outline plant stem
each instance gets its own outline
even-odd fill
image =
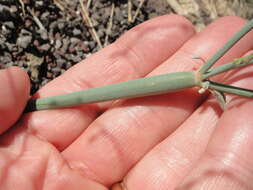
[[[143,5],[145,1],[146,0],[140,0],[139,4],[135,13],[131,21],[133,22],[131,23],[134,23]]]
[[[209,69],[209,71],[204,74],[203,73],[202,79],[204,80],[211,77],[230,70],[241,67],[251,64],[253,64],[253,53],[244,57],[238,58],[229,63],[216,67]]]
[[[79,2],[81,6],[81,12],[84,22],[87,23],[90,32],[92,37],[93,37],[94,41],[96,41],[100,49],[104,48],[103,47],[99,37],[95,29],[92,21],[90,17],[89,16],[88,11],[86,7],[85,5],[84,7],[84,3],[83,0],[79,0]]]
[[[146,96],[166,93],[167,92],[179,91],[180,90],[197,86],[197,83],[195,79],[195,72],[178,72],[176,73],[172,73],[138,79],[100,87],[85,90],[68,94],[37,99],[29,100],[25,111],[27,112],[39,110],[50,109],[56,108],[73,106],[81,104],[87,104],[104,101],[112,100],[122,98],[129,98]]]
[[[216,91],[227,93],[241,96],[246,97],[252,98],[253,96],[253,90],[242,88],[237,87],[229,85],[224,84],[211,81],[209,81],[209,88],[211,89],[218,90]]]
[[[235,60],[227,64],[210,69],[213,64],[221,57],[239,40],[253,28],[253,19],[247,24],[220,49],[216,52],[214,56],[207,61],[200,69],[197,73],[193,72],[181,72],[166,74],[128,81],[90,89],[63,95],[29,100],[25,110],[25,112],[40,110],[74,106],[81,104],[87,104],[123,98],[129,98],[146,96],[167,93],[194,87],[200,87],[200,92],[209,88],[214,90],[218,93],[228,93],[248,97],[253,97],[253,91],[251,90],[240,88],[210,81],[205,79],[223,72],[252,63],[253,54]]]
[[[218,50],[205,64],[201,67],[199,71],[201,74],[205,74],[212,66],[213,65],[236,43],[245,35],[253,28],[253,19],[250,21],[237,32],[229,41],[225,43],[223,47]]]

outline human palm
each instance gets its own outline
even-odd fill
[[[229,101],[226,111],[222,112],[214,99],[207,94],[199,95],[196,89],[192,89],[170,94],[125,100],[107,102],[62,109],[41,111],[25,114],[13,125],[20,115],[25,105],[29,95],[29,80],[24,72],[17,68],[0,71],[2,89],[0,93],[0,121],[1,127],[0,146],[0,189],[9,190],[35,190],[39,189],[48,190],[82,190],[103,190],[111,188],[121,188],[115,184],[122,181],[125,190],[212,189],[253,189],[252,179],[253,155],[251,151],[253,135],[252,101],[242,98],[228,97]],[[136,27],[124,35],[116,42],[78,64],[59,77],[42,88],[35,96],[43,97],[67,93],[156,74],[182,71],[197,70],[203,64],[201,60],[192,59],[193,56],[199,56],[206,60],[234,34],[246,21],[236,17],[226,17],[218,20],[210,25],[201,33],[195,33],[191,24],[182,17],[174,15],[168,15],[151,20]],[[246,87],[252,87],[252,78],[249,74],[252,68],[248,67],[229,75],[221,75],[215,79],[240,85]],[[251,50],[253,43],[253,33],[250,33],[233,48],[217,64],[225,63],[234,58],[239,57]]]

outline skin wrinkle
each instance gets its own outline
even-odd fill
[[[81,90],[101,86],[105,86],[103,85],[115,83],[114,81],[122,81],[129,80],[126,78],[130,78],[135,77],[133,78],[140,77],[136,73],[135,68],[130,64],[125,65],[126,62],[123,57],[115,57],[109,61],[104,63],[104,68],[102,72],[103,73],[99,72],[94,73],[94,71],[90,69],[90,73],[87,69],[86,72],[89,72],[89,76],[93,71],[93,74],[87,78],[88,77],[84,78],[81,74],[80,77],[75,76],[71,76],[69,81],[68,83],[73,80],[75,85],[76,83],[77,85],[77,89]],[[99,75],[108,76],[109,77],[104,77],[107,79],[99,80],[89,80],[94,76],[101,76]],[[133,67],[133,69],[127,69],[127,73],[121,71],[126,71],[126,68],[123,67],[125,67],[130,68],[127,66]],[[74,88],[75,90],[76,92],[76,88]]]
[[[37,137],[41,140],[46,141],[46,142],[51,139],[51,144],[55,146],[58,150],[64,150],[65,146],[64,145],[59,143],[59,141],[55,140],[54,139],[54,134],[63,134],[61,128],[53,128],[51,133],[52,137],[48,135],[47,134],[47,139],[41,132],[39,127],[42,127],[43,129],[44,124],[45,123],[38,118],[36,116],[35,119],[33,119],[31,123],[30,121],[27,127],[29,132]],[[80,131],[80,130],[83,131],[83,129],[79,129],[73,126],[79,126],[74,124],[76,123],[77,125],[80,121],[79,118],[75,119],[77,115],[75,114],[77,113],[69,114],[69,108],[68,111],[68,118],[74,117],[73,118],[72,126],[71,130]],[[55,114],[56,121],[58,121],[57,125],[58,124],[60,126],[64,124],[65,126],[66,122],[66,121],[62,119],[62,113],[57,113],[59,114]],[[76,112],[74,109],[73,112]],[[66,136],[65,138],[67,138]],[[58,118],[60,119],[57,119]]]
[[[168,159],[167,156],[166,152],[163,152],[163,154],[160,153],[160,156],[162,157],[157,157],[156,160],[160,160],[162,164],[162,167],[166,167],[167,169],[163,171],[170,171],[170,173],[173,172],[173,174],[175,177],[176,178],[182,177],[182,173],[181,175],[177,170],[180,166],[180,168],[184,168],[186,166],[190,164],[190,160],[187,155],[187,153],[182,152],[182,150],[175,145],[177,144],[171,144],[171,146],[169,152],[171,154],[175,155],[177,156],[173,159]],[[177,161],[180,160],[180,163]],[[177,165],[176,169],[175,166],[175,165]],[[163,155],[164,153],[164,157]]]
[[[20,142],[20,137],[19,135],[19,140],[18,144],[22,144],[18,147],[19,148],[15,147],[16,150],[15,153],[12,152],[13,156],[15,154],[16,155],[12,158],[13,159],[6,161],[10,163],[7,163],[5,164],[6,166],[4,170],[5,170],[5,175],[1,177],[4,178],[2,179],[8,179],[12,168],[15,168],[15,164],[17,164],[17,163],[21,158],[24,153],[25,142],[24,142],[26,138],[25,138],[23,134],[22,137],[21,141],[23,142]],[[9,152],[6,152],[6,154],[9,154]],[[3,183],[1,184],[4,184],[4,180]],[[17,144],[17,143],[18,142],[14,143]],[[18,153],[17,151],[18,148]],[[9,180],[5,180],[7,181]]]
[[[168,15],[171,17],[177,16],[173,19],[172,17],[170,23],[169,21],[167,25],[160,25],[159,22],[153,23],[153,26],[149,25],[147,25],[144,32],[142,27],[143,34],[145,33],[145,35],[139,35],[138,37],[134,37],[133,33],[137,33],[137,30],[140,34],[140,26],[137,26],[135,31],[134,29],[130,36],[129,34],[128,37],[129,41],[131,41],[128,45],[128,46],[132,44],[135,40],[143,39],[143,36],[148,36],[147,38],[152,39],[154,43],[147,43],[147,47],[146,45],[145,48],[146,50],[149,44],[151,46],[149,47],[156,47],[156,43],[158,45],[156,41],[160,41],[158,40],[163,38],[160,37],[164,36],[163,44],[164,43],[166,43],[167,36],[170,36],[171,33],[173,37],[175,35],[175,39],[179,39],[181,36],[183,30],[185,35],[188,35],[192,36],[195,34],[195,30],[193,30],[192,25],[190,22],[183,17],[174,15]],[[174,52],[181,47],[185,43],[181,43],[180,46],[177,46],[178,41],[176,41],[172,44],[176,44],[173,46],[169,48],[173,48],[170,52]],[[146,58],[151,55],[150,54],[146,55],[148,53],[144,51],[142,51],[143,55],[140,56],[144,58],[144,63],[149,62],[152,60]],[[152,48],[153,50],[152,54],[156,55],[162,51],[162,48],[159,52],[155,52],[159,49],[154,49]],[[124,35],[116,42],[124,43],[123,39]],[[161,63],[162,63],[169,57],[167,52],[167,55],[162,61],[161,59]],[[157,30],[161,32],[159,33],[164,35],[160,35],[159,34],[160,38],[157,38],[158,34],[157,35]],[[148,31],[153,31],[155,25],[159,25],[159,27],[155,27],[155,32],[150,32]],[[165,37],[165,33],[166,32],[162,33],[163,30],[168,32]],[[173,39],[172,40],[168,40],[168,43],[172,43]],[[146,68],[141,66],[141,70],[139,69],[140,71]],[[189,38],[186,38],[185,41],[186,42]],[[144,74],[145,75],[147,74],[151,71],[147,71],[149,72]],[[169,26],[170,30],[167,30]],[[178,27],[173,27],[176,25]],[[137,45],[138,49],[139,44],[137,44],[138,46]],[[151,34],[152,37],[150,37]]]
[[[244,173],[245,175],[243,176],[251,176],[249,175],[253,172],[251,171],[247,171],[243,168],[247,168],[247,165],[251,164],[249,162],[248,164],[247,158],[245,159],[238,154],[239,150],[242,148],[240,142],[236,143],[234,143],[230,144],[230,147],[223,149],[222,148],[216,153],[211,152],[211,150],[209,150],[206,152],[206,156],[208,160],[212,160],[209,162],[215,162],[220,171],[221,170],[228,171],[233,171],[234,174],[238,174],[242,175]],[[241,139],[242,140],[241,142],[245,141]],[[229,149],[229,151],[227,150],[226,149]],[[235,147],[232,146],[235,145]],[[247,174],[247,175],[245,174],[246,172]]]
[[[11,158],[10,153],[6,153],[5,151],[1,151],[1,169],[0,184],[1,184],[5,182],[8,175],[9,168],[11,167],[14,159]],[[3,156],[5,156],[7,158],[9,159],[4,159],[3,161]]]
[[[21,157],[18,159],[17,165],[22,165],[23,162],[24,167],[29,161],[30,165],[29,168],[30,169],[27,169],[26,173],[33,178],[35,179],[33,180],[31,180],[31,186],[33,186],[35,190],[36,189],[39,187],[37,186],[42,187],[43,185],[43,183],[41,184],[37,184],[36,181],[38,181],[40,182],[41,179],[44,179],[45,179],[46,173],[45,174],[47,167],[46,167],[43,166],[46,166],[48,162],[48,156],[45,157],[44,153],[43,156],[34,155],[30,150],[30,145],[34,146],[34,142],[36,145],[37,138],[30,134],[27,134],[26,139],[23,146],[24,146],[23,150],[23,156],[19,156]],[[43,152],[45,151],[42,151],[46,148],[42,147],[40,151]],[[31,160],[35,161],[30,163],[30,161],[30,160]],[[45,176],[42,178],[41,178],[41,176]],[[43,180],[41,182],[45,181]]]
[[[204,165],[205,169],[200,172],[203,172],[196,175],[196,180],[200,181],[199,182],[190,186],[188,185],[191,183],[186,183],[183,187],[182,185],[182,190],[186,188],[187,189],[189,189],[189,187],[199,188],[198,187],[205,189],[204,187],[208,187],[211,189],[220,189],[222,182],[225,186],[224,187],[228,188],[229,183],[228,180],[233,180],[230,182],[234,183],[238,183],[241,186],[247,187],[247,181],[251,179],[252,173],[249,172],[244,169],[244,165],[243,167],[239,167],[237,166],[242,166],[241,163],[240,158],[236,160],[239,162],[234,162],[228,161],[229,159],[234,160],[234,156],[231,154],[228,159],[215,156],[215,157],[207,155],[205,155],[205,159],[206,157],[209,165],[209,169],[205,166]],[[200,179],[203,178],[202,180]]]
[[[127,110],[126,114],[128,115],[130,120],[136,124],[131,125],[136,127],[134,128],[139,128],[143,130],[144,131],[149,130],[147,129],[149,128],[145,129],[146,124],[144,123],[146,122],[145,119],[142,119],[138,118],[139,116],[140,115],[136,116],[136,112],[137,113],[143,112],[143,116],[144,115],[151,113],[152,113],[156,119],[154,123],[160,123],[155,125],[163,126],[167,126],[162,124],[165,122],[160,120],[165,120],[161,118],[154,109],[155,108],[144,106],[135,106],[132,108]],[[130,158],[134,158],[135,153],[136,155],[136,150],[134,151],[128,151],[130,150],[134,150],[134,148],[136,145],[134,142],[131,147],[131,144],[130,144],[126,147],[125,148],[124,143],[122,143],[122,151],[124,152],[128,152],[128,157]],[[166,137],[165,135],[164,138]]]
[[[47,179],[45,184],[47,185],[46,188],[48,189],[52,189],[51,186],[57,185],[57,183],[61,182],[63,173],[65,176],[64,169],[65,167],[69,167],[68,166],[67,162],[63,161],[60,157],[59,160],[61,161],[56,164],[55,161],[57,158],[56,156],[52,154],[52,151],[51,154],[48,156],[52,159],[49,159],[48,166],[49,166],[47,170],[47,176],[53,176],[53,180]],[[55,182],[55,177],[58,180],[56,181]],[[56,187],[55,189],[57,189]]]
[[[148,109],[152,112],[152,116],[153,114],[156,119],[157,117],[157,119],[160,123],[161,126],[166,126],[167,124],[167,123],[164,119],[164,118],[160,116],[159,111],[156,111],[158,110],[153,107],[148,107],[146,108],[150,108]]]
[[[149,188],[152,187],[150,188],[154,187],[160,190],[161,189],[174,189],[174,186],[169,182],[165,179],[168,179],[169,175],[173,175],[172,174],[179,177],[180,175],[181,177],[180,172],[179,174],[173,166],[172,168],[173,163],[168,163],[166,159],[161,154],[161,157],[153,157],[152,159],[156,160],[155,164],[154,161],[151,166],[158,169],[156,169],[152,171],[151,172],[153,172],[150,178],[149,176],[148,176],[150,172],[147,172],[146,176],[147,175],[144,179],[144,180],[148,180],[150,184]],[[166,170],[161,170],[157,168],[166,168]],[[160,182],[163,181],[163,183]],[[128,188],[131,189],[133,188]],[[127,180],[126,181],[127,183]]]
[[[54,184],[54,186],[58,186],[56,185],[62,182],[60,181],[65,181],[65,178],[68,178],[64,175],[66,175],[64,171],[67,168],[65,167],[70,168],[68,164],[67,166],[65,161],[64,163],[61,159],[60,165],[59,163],[56,168],[53,169],[55,169],[53,175],[54,177],[58,178],[57,182],[50,182]],[[50,169],[50,175],[52,175],[52,171]],[[54,162],[50,164],[52,165],[56,164],[54,163]],[[51,189],[49,185],[48,189]],[[55,189],[57,189],[56,187]],[[64,182],[63,183],[64,185]]]
[[[100,129],[96,131],[93,131],[93,134],[89,137],[89,141],[91,142],[95,141],[97,134],[99,134],[100,138],[99,137],[99,142],[96,143],[99,144],[108,144],[108,141],[113,143],[110,143],[110,149],[114,149],[118,151],[117,154],[122,154],[122,151],[117,148],[119,146],[112,135],[107,131],[102,128],[104,128],[103,125],[105,125],[104,123],[99,121],[100,120],[97,120],[95,121],[97,125],[100,125]],[[69,162],[70,167],[78,171],[84,176],[89,176],[89,179],[99,182],[99,179],[97,179],[98,174],[94,171],[94,166],[90,166],[91,165],[84,161],[76,161],[72,162]],[[114,158],[116,156],[113,154],[109,154],[108,153],[107,158],[101,158],[106,160]],[[98,164],[97,163],[96,167],[105,167]],[[116,153],[111,150],[110,153]],[[117,128],[120,129],[124,129],[121,127]],[[92,126],[88,127],[91,128],[92,128]],[[115,163],[117,161],[116,159]],[[121,165],[117,166],[120,167],[120,166]]]
[[[71,83],[72,86],[73,84],[73,89],[70,90],[68,87],[68,91],[70,91],[66,93],[70,93],[74,91],[78,91],[91,88],[95,88],[97,86],[91,82],[93,81],[88,80],[84,77],[80,76],[81,77],[74,76],[70,76],[72,77],[62,77],[66,79],[64,80],[67,80],[66,84]]]
[[[49,158],[48,157],[45,161],[45,165],[44,163],[45,166],[40,175],[39,176],[39,180],[37,180],[41,183],[38,185],[36,186],[40,186],[35,188],[35,189],[39,189],[44,190],[45,189],[46,179],[47,171],[49,162]]]
[[[122,43],[118,43],[117,40],[114,44],[114,47],[115,45],[117,49],[118,48],[122,50],[122,51],[127,49],[127,50],[124,56],[123,57],[122,55],[123,59],[128,56],[125,55],[130,55],[131,59],[130,59],[131,61],[133,57],[133,60],[136,60],[134,61],[132,61],[128,62],[128,64],[133,70],[133,72],[131,72],[133,76],[135,76],[134,78],[144,77],[142,76],[146,74],[141,70],[139,70],[136,64],[133,63],[139,63],[143,62],[145,63],[144,57],[140,56],[134,48],[134,47],[123,45]]]

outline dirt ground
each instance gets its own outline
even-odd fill
[[[237,15],[247,19],[253,18],[253,2],[250,0],[207,0],[203,1],[199,0],[88,0],[84,1],[80,0],[0,0],[0,69],[15,65],[25,68],[28,72],[30,76],[32,84],[31,94],[51,80],[64,72],[69,68],[83,59],[114,41],[127,30],[149,19],[162,15],[172,13],[176,13],[184,16],[191,20],[195,26],[197,31],[201,31],[207,24],[221,16],[230,15]]]

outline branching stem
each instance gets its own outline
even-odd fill
[[[211,77],[225,72],[236,68],[243,67],[250,64],[253,64],[253,53],[244,57],[238,58],[231,62],[220,66],[209,69],[209,71],[204,74],[203,73],[202,79],[204,80]]]
[[[229,85],[224,84],[211,81],[208,82],[210,82],[209,84],[209,88],[212,89],[216,90],[220,92],[229,93],[227,94],[232,94],[240,96],[252,98],[253,96],[253,90],[237,87]]]
[[[199,71],[201,74],[205,74],[222,56],[230,49],[245,35],[253,28],[253,19],[250,21],[235,34],[230,40],[225,43],[223,47],[218,50],[205,64],[201,67]]]
[[[253,28],[253,19],[247,24],[237,33],[202,66],[198,72],[180,72],[160,75],[133,80],[85,90],[68,94],[50,97],[29,100],[25,111],[27,112],[46,109],[50,109],[73,106],[81,104],[86,104],[122,98],[126,98],[139,97],[172,92],[194,87],[200,87],[200,94],[206,90],[209,90],[218,97],[218,102],[222,103],[222,108],[225,103],[224,93],[228,93],[251,98],[253,97],[253,90],[246,89],[232,86],[211,81],[208,78],[232,69],[244,66],[253,63],[253,54],[237,59],[227,64],[213,68],[211,68],[215,62],[221,58],[231,47]]]

